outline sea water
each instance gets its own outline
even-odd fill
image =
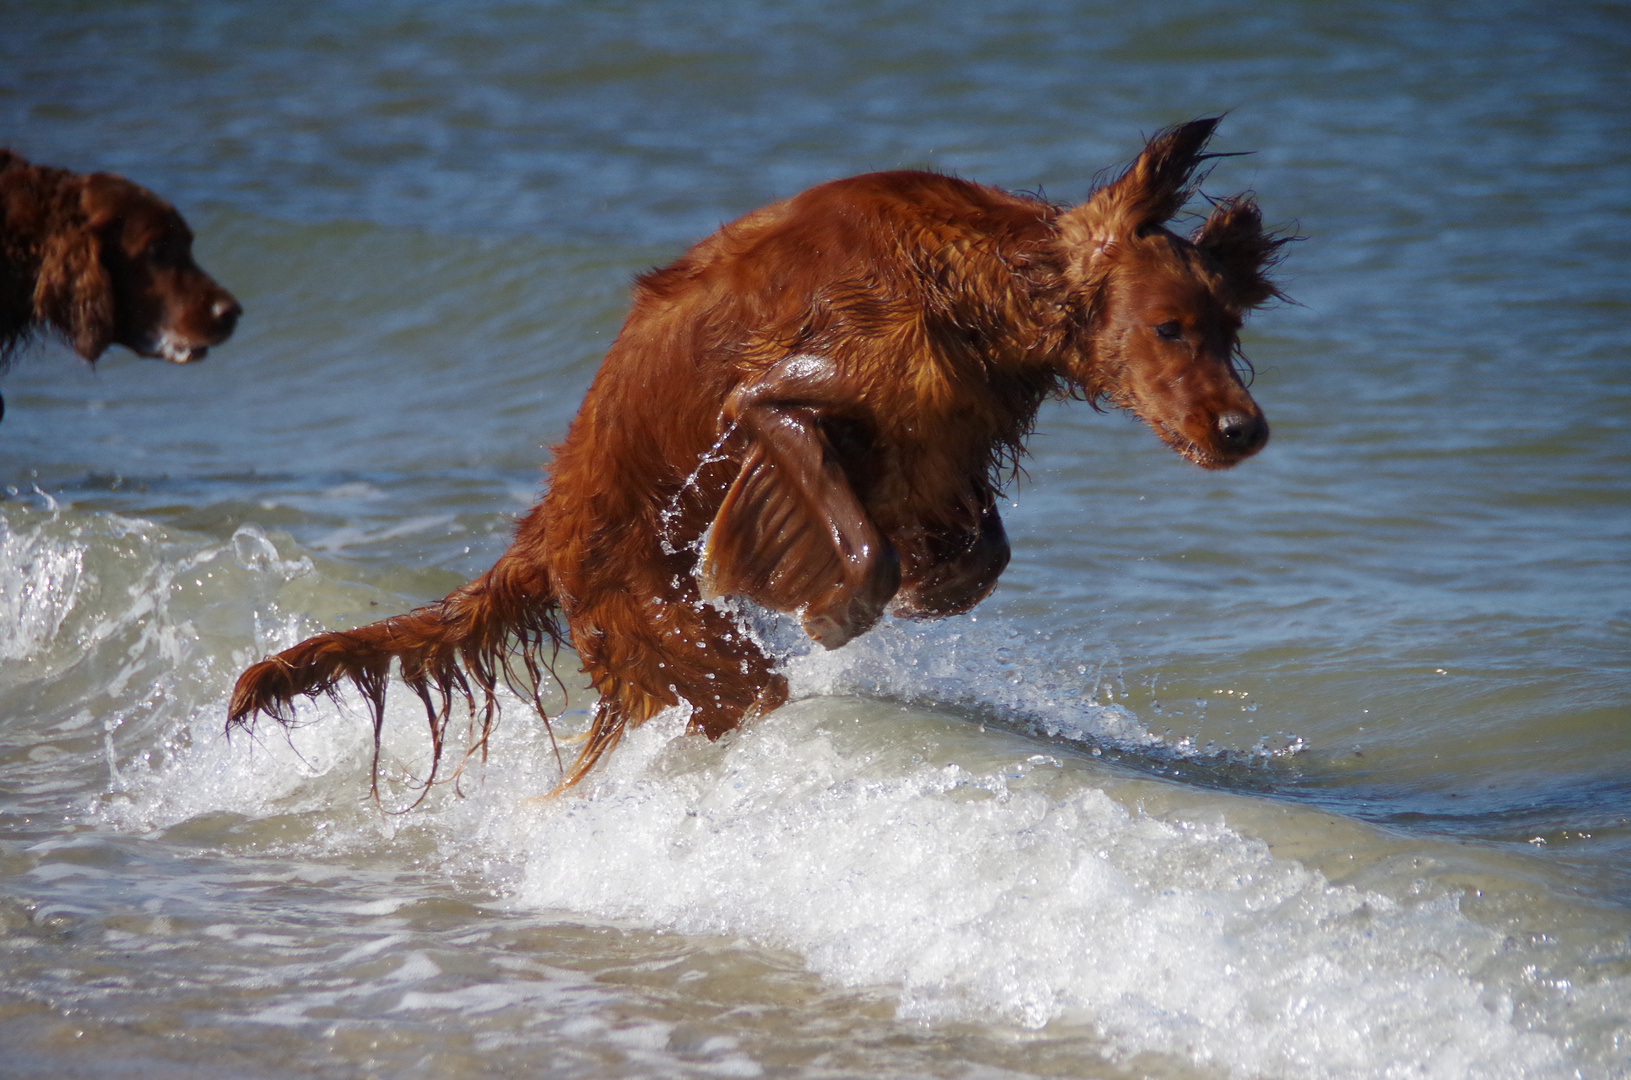
[[[0,384],[0,1076],[1614,1077],[1631,1073],[1631,370],[1628,279],[1631,17],[1622,5],[1485,4],[1463,14],[1391,3],[832,3],[781,4],[13,3],[0,12],[0,142],[41,163],[122,172],[173,200],[196,229],[199,260],[245,303],[242,327],[203,364],[178,369],[111,351],[93,370],[56,344],[30,350]],[[778,623],[793,704],[713,744],[664,714],[634,732],[588,781],[555,800],[556,746],[527,706],[510,696],[491,747],[418,803],[430,743],[412,694],[393,689],[373,802],[371,728],[356,697],[303,706],[298,728],[224,737],[225,701],[238,671],[267,652],[432,601],[492,565],[623,316],[629,279],[735,216],[828,178],[879,168],[924,167],[1073,201],[1161,125],[1226,110],[1222,126],[1208,193],[1255,190],[1270,221],[1301,235],[1279,279],[1296,302],[1255,314],[1244,339],[1274,438],[1261,456],[1225,474],[1194,470],[1126,417],[1050,403],[1002,508],[1016,554],[995,595],[972,615],[924,626],[891,622],[830,654]],[[593,700],[567,656],[548,697],[562,741],[583,729]]]

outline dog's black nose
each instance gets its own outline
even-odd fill
[[[1217,427],[1224,441],[1231,450],[1242,455],[1254,453],[1264,445],[1268,438],[1268,425],[1260,415],[1254,416],[1231,411],[1219,417]]]
[[[212,314],[223,331],[230,334],[242,313],[242,306],[233,298],[229,296],[217,301],[212,308]]]

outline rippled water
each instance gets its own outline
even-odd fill
[[[1627,232],[1631,219],[1631,17],[1623,5],[1295,3],[285,4],[52,3],[0,5],[0,141],[38,162],[122,172],[173,199],[199,232],[198,255],[248,309],[235,339],[186,370],[110,354],[92,371],[56,345],[23,356],[0,388],[0,1036],[6,1076],[566,1076],[1619,1077],[1631,1072],[1631,398]],[[1258,314],[1246,338],[1275,438],[1261,457],[1222,476],[1193,470],[1125,418],[1050,405],[1006,512],[1015,562],[977,615],[930,626],[887,625],[837,653],[791,657],[795,704],[715,745],[652,721],[573,797],[542,804],[556,761],[526,709],[510,708],[491,757],[408,816],[366,802],[369,733],[356,702],[314,707],[291,738],[223,739],[224,698],[242,665],[313,630],[352,625],[438,597],[492,563],[622,316],[628,279],[738,214],[835,175],[920,166],[1073,200],[1162,125],[1224,109],[1225,121],[1210,192],[1255,189],[1269,216],[1305,234],[1284,271],[1296,304]],[[422,723],[398,693],[387,736],[388,805],[424,760]],[[582,725],[589,698],[575,685],[565,726]]]

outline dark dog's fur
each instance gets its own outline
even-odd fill
[[[578,781],[627,729],[669,706],[688,704],[691,729],[715,737],[783,703],[787,688],[774,662],[715,597],[740,596],[798,617],[809,636],[831,649],[868,630],[883,613],[929,619],[967,611],[989,594],[1010,556],[996,501],[1002,472],[1019,454],[1042,400],[1066,393],[1132,410],[1170,446],[1204,468],[1226,468],[1261,449],[1269,430],[1235,367],[1242,316],[1278,294],[1266,275],[1284,240],[1266,232],[1249,197],[1221,200],[1188,238],[1164,226],[1182,208],[1216,120],[1200,120],[1160,133],[1123,175],[1071,209],[937,174],[893,171],[834,181],[743,217],[637,283],[632,310],[553,461],[547,495],[521,522],[513,545],[486,574],[431,606],[358,629],[322,634],[247,669],[231,698],[229,725],[249,725],[259,713],[288,723],[295,697],[331,692],[348,679],[364,692],[379,724],[392,661],[426,705],[438,756],[456,696],[471,704],[481,747],[494,716],[493,689],[519,655],[537,680],[540,652],[569,638],[600,696],[588,740],[564,782]]]
[[[58,333],[85,359],[94,362],[110,345],[122,345],[143,356],[184,363],[202,359],[209,348],[228,339],[242,311],[237,301],[195,264],[191,252],[193,236],[184,220],[170,205],[142,187],[112,173],[77,174],[61,169],[32,165],[9,151],[0,150],[0,367],[35,334]]]

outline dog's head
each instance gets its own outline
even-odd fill
[[[209,348],[228,339],[242,311],[237,301],[196,264],[191,253],[192,232],[173,207],[144,188],[115,175],[96,173],[79,178],[80,225],[57,231],[45,243],[36,289],[36,311],[66,336],[80,356],[93,362],[112,344],[122,345],[141,355],[183,364],[203,358]]]
[[[1279,294],[1267,275],[1287,239],[1265,231],[1255,202],[1246,195],[1216,202],[1204,223],[1186,238],[1165,227],[1192,193],[1191,182],[1217,120],[1205,118],[1158,133],[1124,174],[1058,218],[1058,237],[1066,284],[1086,313],[1090,340],[1082,361],[1064,374],[1095,400],[1104,399],[1139,416],[1171,447],[1204,468],[1226,468],[1257,452],[1267,442],[1269,426],[1242,379],[1238,333],[1246,313]]]

